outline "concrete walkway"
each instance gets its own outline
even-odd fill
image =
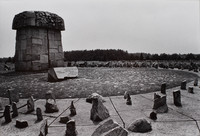
[[[152,131],[147,133],[139,133],[129,132],[129,136],[141,136],[145,135],[152,136],[166,136],[164,135],[173,136],[200,136],[200,87],[194,87],[192,82],[187,84],[187,87],[192,85],[194,88],[194,94],[190,94],[187,90],[181,90],[181,95],[182,107],[176,107],[173,103],[173,90],[178,90],[181,86],[167,90],[167,102],[169,109],[168,113],[160,114],[157,115],[158,119],[155,121],[149,119],[149,115],[152,110],[154,93],[140,94],[131,96],[132,102],[131,106],[126,105],[126,100],[121,96],[117,96],[105,97],[106,102],[104,104],[108,109],[110,113],[112,119],[119,123],[123,127],[127,128],[128,125],[137,119],[144,118],[151,122],[152,127]],[[45,100],[41,99],[35,101],[35,108],[38,107],[42,108],[44,118],[48,118],[48,136],[65,136],[66,125],[59,123],[60,117],[68,115],[70,114],[69,108],[71,101],[73,101],[77,111],[77,115],[71,118],[76,121],[76,128],[78,132],[78,136],[90,136],[99,125],[99,123],[95,123],[90,120],[90,110],[92,106],[90,103],[86,103],[85,98],[78,98],[74,99],[58,99],[57,104],[60,112],[50,114],[44,113],[45,107]],[[27,99],[21,99],[17,104],[19,108],[19,116],[13,119],[11,123],[7,124],[4,124],[4,119],[2,116],[0,119],[1,126],[0,127],[0,136],[38,136],[40,128],[42,122],[36,122],[36,112],[29,114],[23,114],[27,111],[26,103]],[[19,129],[15,127],[15,119],[28,120],[29,127],[23,129]],[[3,106],[9,103],[8,98],[2,98]],[[3,110],[0,111],[0,116],[4,115],[3,114]]]

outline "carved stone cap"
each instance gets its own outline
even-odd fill
[[[64,30],[65,30],[64,21],[61,17],[53,13],[41,11],[25,11],[16,15],[15,16],[13,20],[12,29],[16,29],[14,30],[20,29],[26,27],[36,27],[49,29]]]

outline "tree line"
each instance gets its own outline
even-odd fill
[[[64,51],[64,60],[67,61],[109,61],[130,60],[200,60],[200,54],[194,54],[190,53],[186,54],[176,54],[178,53],[170,54],[163,53],[159,54],[141,53],[129,53],[126,51],[119,49],[109,49],[105,50],[101,49],[96,49],[98,50],[86,50],[68,51]],[[0,62],[4,62],[5,63],[10,62],[14,63],[15,62],[15,58],[13,57],[3,57],[5,58],[0,58]]]
[[[103,50],[98,49],[96,50],[87,50],[69,51],[65,51],[64,54],[65,61],[107,61],[130,60],[200,60],[200,54],[194,54],[190,53],[186,54],[176,54],[178,53],[170,54],[163,53],[159,54],[141,53],[129,53],[126,51],[118,49],[116,51],[115,49]]]

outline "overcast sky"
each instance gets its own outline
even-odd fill
[[[0,57],[14,56],[15,50],[15,41],[16,31],[12,29],[12,22],[15,15],[21,12],[33,10],[40,11],[48,11],[54,13],[64,18],[66,31],[62,31],[62,40],[64,51],[78,50],[105,49],[121,49],[126,50],[130,53],[140,52],[153,53],[200,53],[200,25],[199,0],[0,0]]]

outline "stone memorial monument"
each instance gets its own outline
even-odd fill
[[[167,100],[166,97],[166,95],[154,93],[154,102],[153,109],[158,113],[167,113],[168,112],[168,108],[166,100]]]
[[[76,127],[75,120],[69,120],[66,125],[66,132],[65,136],[77,136],[78,133],[77,132]]]
[[[15,67],[16,71],[31,71],[46,70],[51,67],[60,67],[64,66],[64,57],[61,39],[61,31],[65,30],[64,21],[62,18],[57,15],[53,13],[41,11],[25,11],[16,15],[15,16],[13,20],[12,29],[17,30],[16,35],[16,43],[15,58],[16,62],[15,63]]]
[[[3,110],[3,106],[2,101],[1,99],[3,98],[0,98],[0,110]]]
[[[32,95],[27,101],[27,113],[30,113],[34,111],[34,106],[35,108],[34,104],[34,100]]]
[[[191,86],[189,86],[188,89],[188,93],[192,93],[193,95],[194,91],[193,92],[194,88]]]
[[[4,110],[4,114],[3,114],[5,119],[5,123],[8,123],[12,121],[12,119],[10,113],[10,105],[6,105]]]
[[[18,111],[17,106],[15,102],[13,102],[12,107],[13,112],[12,117],[13,118],[17,117],[18,115]]]
[[[16,119],[16,125],[14,125],[18,128],[24,128],[28,127],[28,122],[24,120],[20,120]]]
[[[10,106],[13,102],[17,102],[15,103],[19,102],[19,94],[18,90],[12,89],[8,89],[8,92],[7,90]]]
[[[39,136],[46,136],[48,133],[48,123],[46,118],[44,121],[43,119],[43,121],[40,128]]]
[[[173,93],[174,105],[180,107],[182,106],[181,101],[181,94],[180,90],[177,90],[173,91]]]
[[[92,104],[92,108],[90,112],[90,118],[92,121],[96,121],[96,122],[105,120],[106,119],[109,117],[110,117],[109,111],[108,110],[98,98],[98,97],[94,98],[93,97]]]
[[[91,136],[128,136],[128,131],[124,128],[120,126],[117,122],[112,120],[113,119],[106,119],[106,120],[101,123],[103,124],[99,124],[101,125],[97,128],[96,129]]]
[[[45,112],[48,113],[52,113],[60,111],[59,110],[57,106],[55,97],[53,93],[51,92],[53,91],[47,91],[45,95],[46,99],[46,101],[45,108],[46,108]]]
[[[198,79],[197,77],[194,81],[194,86],[198,86]]]
[[[73,101],[71,101],[70,110],[70,116],[75,116],[76,114],[76,109],[73,103]]]
[[[59,122],[65,124],[70,120],[72,119],[68,116],[61,116]]]
[[[127,95],[127,99],[126,104],[128,105],[132,105],[131,97],[129,93]]]
[[[181,82],[181,88],[182,90],[186,90],[187,81],[185,80]]]
[[[36,109],[37,121],[39,121],[43,120],[42,112],[40,108],[38,108]]]
[[[138,132],[143,133],[148,132],[152,130],[152,127],[150,123],[145,119],[140,119],[136,120],[128,126],[128,130],[132,132]]]
[[[48,81],[51,82],[55,82],[61,80],[74,78],[78,77],[78,68],[76,67],[57,67],[55,68],[50,68],[48,71]]]
[[[161,92],[162,94],[166,94],[166,83],[163,83],[161,86]]]

